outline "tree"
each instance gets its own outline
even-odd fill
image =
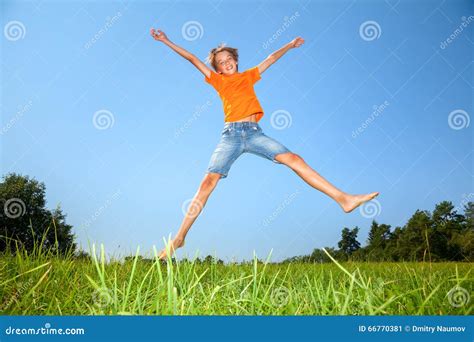
[[[91,261],[92,259],[91,257],[86,251],[82,250],[77,250],[74,256],[74,258],[78,260]]]
[[[456,244],[460,250],[459,256],[459,260],[463,260],[472,262],[474,259],[474,202],[469,202],[464,205],[464,214],[460,230],[453,233],[450,245]]]
[[[356,227],[351,230],[346,227],[342,230],[341,239],[338,243],[338,247],[339,247],[341,252],[346,256],[349,257],[352,253],[360,248],[360,244],[357,240],[357,235],[359,231],[359,227]]]
[[[390,238],[387,242],[386,250],[387,258],[393,261],[400,261],[401,259],[401,254],[399,251],[400,247],[403,242],[402,243],[403,228],[399,226],[395,228],[391,234]]]
[[[345,227],[342,231],[342,237],[338,244],[339,249],[326,248],[330,254],[338,260],[367,261],[422,261],[426,260],[435,261],[463,261],[472,262],[474,258],[474,202],[463,203],[464,214],[460,214],[450,201],[443,201],[436,205],[432,214],[428,211],[417,210],[403,227],[397,226],[392,232],[389,224],[379,224],[374,220],[371,225],[366,246],[362,248],[357,240],[358,226],[352,230]],[[322,249],[315,248],[310,255],[305,255],[288,258],[283,262],[326,262],[330,260]]]
[[[465,214],[464,215],[464,220],[466,225],[466,229],[473,231],[474,229],[474,202],[468,202],[464,207]]]
[[[310,256],[309,261],[315,263],[320,263],[331,262],[331,260],[325,252],[321,249],[314,249]],[[337,255],[337,251],[334,248],[326,247],[325,246],[325,250],[333,257]]]
[[[22,176],[15,173],[5,175],[0,183],[0,202],[2,209],[0,213],[0,252],[8,249],[13,253],[17,244],[22,247],[27,251],[32,251],[35,247],[57,252],[63,254],[76,251],[76,245],[74,241],[74,236],[71,231],[73,227],[65,223],[65,217],[59,205],[52,212],[46,208],[45,191],[45,185],[27,176]]]
[[[219,259],[216,257],[209,255],[207,255],[203,260],[202,262],[204,263],[213,264],[222,264],[224,263],[223,260]]]
[[[439,258],[451,260],[462,260],[462,251],[457,238],[461,233],[462,236],[464,216],[460,214],[459,215],[450,201],[444,201],[436,205],[436,206],[432,216],[433,224],[433,231],[431,244],[433,253]]]
[[[396,250],[397,258],[401,260],[416,261],[425,260],[425,258],[430,258],[429,241],[429,231],[431,228],[432,223],[430,213],[426,211],[417,210],[402,229],[399,236]]]
[[[379,225],[374,219],[372,222],[371,228],[369,232],[367,244],[365,252],[367,259],[380,261],[390,259],[386,252],[387,245],[391,237],[390,225],[382,224]]]

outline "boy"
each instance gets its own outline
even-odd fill
[[[249,152],[268,159],[276,163],[288,166],[309,185],[329,196],[339,204],[344,212],[349,213],[363,203],[372,199],[380,193],[374,192],[368,194],[352,195],[339,190],[306,164],[302,157],[292,152],[286,147],[277,141],[265,135],[257,122],[265,115],[252,86],[260,79],[263,72],[285,54],[289,50],[300,46],[305,42],[302,38],[298,37],[271,54],[260,64],[243,72],[238,72],[238,50],[233,48],[221,45],[211,50],[207,59],[214,71],[209,68],[194,55],[170,41],[163,31],[151,28],[151,34],[154,39],[162,42],[194,65],[205,77],[205,81],[214,87],[223,101],[224,119],[225,124],[221,134],[221,139],[211,157],[207,171],[189,207],[178,232],[170,244],[170,254],[184,245],[186,235],[207,201],[220,179],[227,177],[228,172],[233,162],[243,153]],[[159,258],[164,260],[167,256],[166,249],[162,249]]]

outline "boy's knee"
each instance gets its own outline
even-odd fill
[[[201,183],[200,190],[209,192],[213,190],[217,184],[221,176],[220,174],[216,173],[207,173]]]
[[[304,159],[299,155],[295,153],[290,153],[290,157],[289,158],[294,162],[304,162]]]
[[[287,153],[282,153],[277,155],[275,158],[278,161],[288,165],[304,161],[302,157],[299,155],[295,153],[291,152],[285,152]]]

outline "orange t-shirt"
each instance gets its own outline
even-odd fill
[[[257,66],[240,73],[235,73],[231,75],[227,75],[219,74],[211,70],[211,74],[209,78],[206,75],[205,81],[213,86],[218,93],[223,103],[224,117],[224,122],[232,122],[253,114],[257,114],[256,121],[258,122],[264,115],[263,110],[256,96],[253,86],[261,77]]]

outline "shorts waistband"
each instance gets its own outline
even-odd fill
[[[257,122],[247,121],[242,121],[240,122],[227,122],[224,124],[224,128],[231,127],[235,128],[240,127],[258,127],[258,123]]]

